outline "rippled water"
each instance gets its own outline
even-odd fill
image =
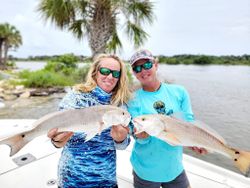
[[[242,148],[250,151],[250,71],[250,67],[246,66],[219,66],[215,65],[207,66],[181,65],[160,65],[159,74],[162,79],[183,85],[189,92],[191,99],[194,113],[196,118],[204,122],[213,128],[224,137],[227,142],[232,146]],[[59,102],[64,94],[58,94],[48,97],[36,97],[31,100],[27,99],[23,99],[19,101],[8,102],[6,109],[0,109],[0,118],[37,118],[48,113],[56,110]],[[185,152],[191,155],[237,172],[239,171],[233,166],[232,161],[219,154],[209,154],[205,156],[199,156],[187,150]]]
[[[216,65],[208,66],[180,65],[170,66],[172,65],[162,65],[159,71],[159,75],[164,79],[166,79],[172,82],[184,85],[189,92],[191,99],[194,113],[196,118],[204,122],[220,133],[231,146],[242,148],[250,151],[250,71],[250,67],[246,66],[220,66]],[[232,165],[232,161],[218,154],[211,154],[204,156],[199,156],[187,150],[185,152],[191,155],[237,172],[239,171]]]

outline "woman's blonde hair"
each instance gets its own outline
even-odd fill
[[[126,67],[124,63],[120,58],[115,55],[107,54],[100,54],[94,58],[94,61],[91,66],[86,79],[86,82],[75,86],[75,90],[83,92],[91,92],[97,85],[96,77],[100,67],[100,63],[103,58],[112,58],[119,62],[121,69],[121,74],[116,86],[115,87],[112,92],[111,104],[116,105],[127,103],[131,96],[131,94],[128,87],[128,79],[127,74]]]

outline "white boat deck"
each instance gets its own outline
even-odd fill
[[[53,188],[57,187],[56,183],[57,173],[57,165],[61,149],[55,149],[45,136],[42,136],[35,139],[24,147],[19,153],[10,158],[9,155],[9,147],[4,145],[0,145],[0,188],[15,188],[17,187],[22,188]],[[184,165],[192,188],[250,188],[250,178],[247,178],[241,175],[214,165],[184,154]],[[132,168],[129,161],[132,145],[131,143],[127,150],[121,151],[117,151],[117,171],[119,188],[132,188]],[[29,127],[34,120],[0,120],[0,135],[9,135]]]

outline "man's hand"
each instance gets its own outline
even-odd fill
[[[148,135],[145,131],[142,132],[134,135],[136,136],[136,137],[140,139],[144,139],[148,137],[149,137],[149,133]]]
[[[59,148],[64,147],[67,142],[74,133],[72,132],[58,132],[58,130],[59,129],[55,128],[50,130],[49,131],[47,134],[48,137],[51,138],[51,141],[53,145],[57,148]]]
[[[208,152],[205,148],[193,147],[187,147],[196,153],[197,154],[199,154],[204,155],[208,153]]]
[[[111,129],[111,136],[117,143],[121,143],[122,142],[126,139],[127,135],[129,132],[129,127],[125,127],[121,125],[113,125]]]

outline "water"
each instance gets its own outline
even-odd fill
[[[39,70],[43,68],[44,68],[47,63],[48,62],[40,61],[31,61],[27,62],[23,61],[18,61],[20,62],[16,62],[16,66],[17,66],[19,70],[29,69],[27,70],[34,71]],[[84,63],[78,63],[79,68],[80,67],[82,67],[87,64]]]
[[[249,117],[250,109],[250,66],[220,66],[216,65],[206,66],[182,65],[160,65],[159,74],[163,79],[171,80],[169,81],[183,85],[189,92],[192,103],[194,113],[196,118],[204,122],[210,126],[223,136],[229,145],[250,151],[250,115]],[[211,154],[204,156],[199,156],[188,150],[185,150],[186,153],[204,160],[234,171],[239,172],[233,165],[232,161],[218,154]]]
[[[210,126],[223,136],[229,145],[250,151],[250,100],[250,66],[220,66],[216,65],[206,66],[184,65],[160,65],[159,72],[159,76],[164,80],[168,80],[175,83],[183,85],[188,91],[192,102],[193,110],[196,118],[204,122]],[[6,102],[6,108],[0,110],[0,118],[38,118],[45,114],[56,110],[59,102],[64,94],[57,94],[49,97],[37,97],[33,98],[31,103],[29,99],[23,99],[20,101],[12,101]],[[209,154],[205,156],[199,156],[188,150],[185,150],[186,153],[204,160],[234,171],[239,172],[233,165],[232,161],[219,154]],[[31,64],[32,70],[39,69],[37,63]],[[21,64],[17,63],[17,67]]]
[[[20,62],[16,62],[16,65],[20,71],[21,70],[27,69],[31,71],[34,71],[42,69],[46,64],[46,62],[40,61],[31,61],[27,62],[19,61]]]

